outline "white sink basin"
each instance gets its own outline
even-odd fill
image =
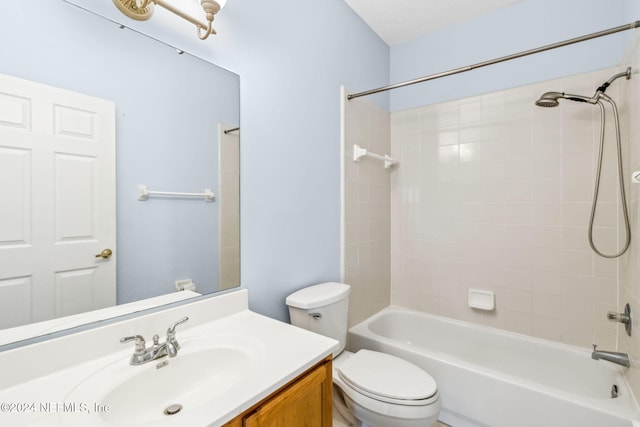
[[[106,324],[96,328],[67,335],[6,351],[0,352],[0,363],[6,368],[0,376],[0,401],[24,405],[28,402],[37,402],[21,411],[0,413],[0,426],[26,427],[202,427],[223,425],[267,397],[330,354],[339,345],[336,341],[252,312],[248,308],[248,293],[245,288],[214,297]],[[147,337],[187,315],[191,320],[176,333],[181,348],[175,358],[165,358],[136,366],[129,365],[129,360],[134,350],[134,343],[120,344],[119,338],[139,333]],[[164,415],[165,409],[174,404],[182,405],[182,409],[174,415]],[[168,360],[167,365],[157,369],[157,364]]]
[[[86,406],[86,411],[82,410],[83,406],[72,413],[64,414],[65,426],[93,426],[108,425],[125,426],[144,425],[155,426],[169,424],[181,425],[188,420],[189,415],[206,405],[215,402],[215,397],[229,391],[261,365],[260,344],[245,339],[241,341],[232,337],[224,337],[224,340],[208,339],[202,338],[181,342],[182,348],[174,359],[166,357],[140,365],[130,365],[127,357],[104,367],[80,383],[66,398],[65,402]],[[206,342],[224,341],[211,345]],[[166,410],[177,413],[167,415]]]

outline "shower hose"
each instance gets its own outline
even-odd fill
[[[624,183],[620,129],[618,111],[615,102],[608,96],[602,92],[597,102],[600,108],[601,117],[600,140],[594,191],[588,230],[588,238],[590,247],[599,255],[605,258],[616,258],[622,255],[629,248],[631,233],[629,222]],[[597,249],[593,240],[593,231],[601,174],[605,135],[605,108],[600,99],[603,99],[611,104],[614,116],[617,150],[618,174],[620,195],[625,226],[625,243],[622,249],[618,252],[614,254],[606,254]]]

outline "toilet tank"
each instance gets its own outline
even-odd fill
[[[328,282],[304,288],[290,295],[286,299],[292,325],[335,339],[339,341],[339,348],[333,353],[334,359],[345,347],[346,343],[348,319],[348,298],[350,291],[350,285],[334,282]]]

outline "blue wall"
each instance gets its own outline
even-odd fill
[[[391,82],[396,83],[481,62],[596,32],[640,20],[638,2],[631,0],[523,0],[507,8],[395,46],[391,47]],[[632,31],[620,33],[472,71],[427,82],[396,90],[391,95],[391,111],[399,111],[423,105],[456,99],[617,65],[621,58]]]
[[[227,48],[219,62],[241,75],[241,136],[242,284],[249,289],[251,307],[257,311],[284,320],[288,319],[284,298],[292,291],[307,285],[340,279],[340,84],[349,87],[358,85],[379,86],[388,83],[389,48],[352,11],[343,0],[325,0],[320,3],[306,0],[283,0],[272,2],[250,1],[230,1],[219,19],[220,38],[213,45]]]

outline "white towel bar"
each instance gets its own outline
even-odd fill
[[[203,193],[194,193],[176,192],[154,191],[148,190],[147,185],[138,185],[138,200],[143,201],[148,200],[149,196],[157,195],[160,196],[168,196],[191,197],[203,197],[205,202],[213,202],[214,198],[214,194],[210,188],[206,188]]]
[[[366,156],[369,157],[384,161],[384,165],[385,169],[389,169],[394,166],[397,162],[395,158],[393,158],[388,155],[381,155],[368,152],[368,149],[363,148],[356,144],[354,144],[353,151],[354,161],[359,162],[361,158]]]

